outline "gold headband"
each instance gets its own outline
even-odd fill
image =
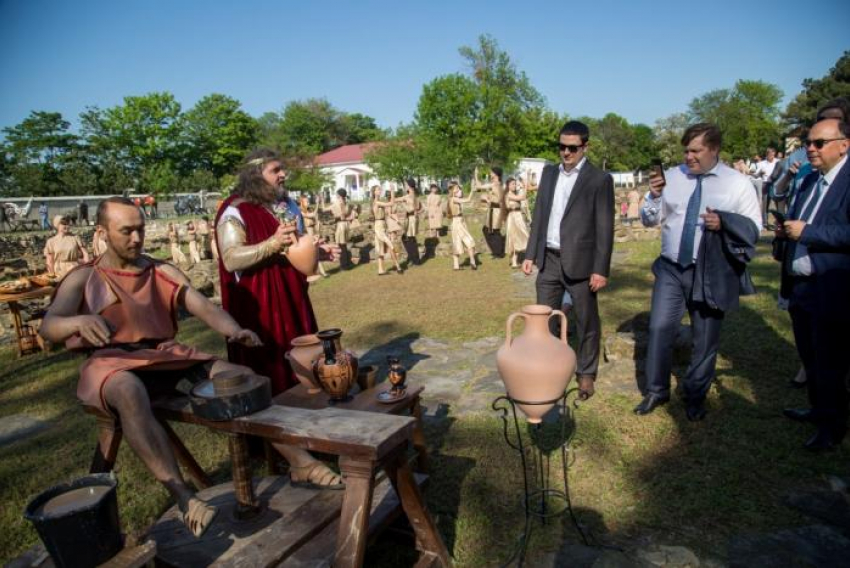
[[[262,166],[264,163],[265,159],[263,158],[254,158],[256,159],[249,160],[246,165],[253,166]]]

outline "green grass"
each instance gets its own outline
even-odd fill
[[[789,490],[818,480],[825,474],[846,474],[850,466],[848,446],[828,456],[811,456],[800,450],[809,429],[781,418],[782,407],[805,405],[804,394],[784,386],[798,367],[788,316],[775,308],[778,266],[769,258],[766,242],[751,269],[760,293],[744,300],[741,309],[726,318],[721,342],[717,384],[708,398],[709,417],[700,424],[689,424],[678,400],[644,418],[630,413],[639,397],[602,392],[576,411],[575,460],[570,471],[570,487],[577,515],[599,541],[622,545],[637,537],[652,537],[666,544],[682,544],[722,559],[729,535],[801,525],[807,522],[780,502]],[[503,334],[505,317],[525,302],[515,297],[516,286],[505,261],[482,255],[483,269],[452,272],[450,259],[433,259],[402,274],[377,277],[374,264],[335,274],[312,287],[311,294],[321,327],[339,326],[345,330],[344,344],[363,348],[409,334],[451,341],[466,341]],[[34,531],[20,516],[29,498],[48,487],[86,473],[95,440],[95,421],[78,409],[74,394],[78,359],[63,352],[17,359],[8,347],[0,352],[0,416],[23,413],[49,421],[50,427],[26,439],[0,447],[0,552],[0,560],[7,561],[38,540]],[[449,410],[445,418],[428,420],[425,428],[432,454],[431,482],[427,494],[429,505],[459,566],[494,565],[507,559],[523,526],[517,456],[502,441],[501,426],[495,413],[458,417]],[[616,246],[624,255],[600,300],[604,333],[612,333],[648,311],[652,282],[649,266],[658,253],[658,243],[631,243]],[[125,531],[138,534],[169,506],[168,498],[125,445],[118,459],[119,505]],[[197,427],[181,426],[178,431],[201,464],[219,480],[229,477],[225,439]],[[578,538],[568,522],[535,527],[531,550],[553,550],[563,538]],[[224,351],[220,339],[192,319],[182,323],[181,339],[217,353]],[[404,548],[381,540],[366,559],[370,565],[394,566],[411,558]]]

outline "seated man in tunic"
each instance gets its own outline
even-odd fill
[[[262,344],[254,332],[243,328],[228,314],[213,304],[193,288],[179,268],[143,255],[145,224],[142,212],[128,198],[112,197],[101,202],[97,210],[96,224],[106,243],[106,252],[91,263],[82,265],[69,272],[58,288],[40,329],[41,336],[53,342],[65,342],[70,349],[86,349],[91,355],[81,367],[77,393],[82,402],[119,417],[128,443],[150,471],[175,498],[187,528],[199,537],[211,523],[216,513],[215,508],[198,498],[184,481],[165,432],[153,416],[149,393],[173,389],[176,378],[188,376],[206,378],[231,370],[254,374],[249,368],[232,364],[174,341],[179,305],[232,342],[257,347]]]

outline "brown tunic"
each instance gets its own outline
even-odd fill
[[[77,395],[83,403],[110,412],[103,397],[103,387],[116,372],[139,369],[154,370],[177,370],[190,367],[199,362],[212,361],[217,357],[173,341],[177,331],[177,299],[183,285],[171,279],[157,268],[158,262],[143,256],[146,267],[140,272],[123,271],[99,267],[101,257],[90,267],[80,268],[90,270],[84,291],[80,314],[100,314],[114,330],[109,346],[95,350],[81,367]],[[77,334],[65,341],[68,349],[92,349],[91,345]],[[152,347],[128,350],[119,346],[136,343],[148,344]]]

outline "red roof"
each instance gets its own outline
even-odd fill
[[[364,160],[364,154],[377,144],[375,142],[368,143],[345,145],[326,152],[316,157],[316,163],[321,166],[350,163],[362,163]]]

